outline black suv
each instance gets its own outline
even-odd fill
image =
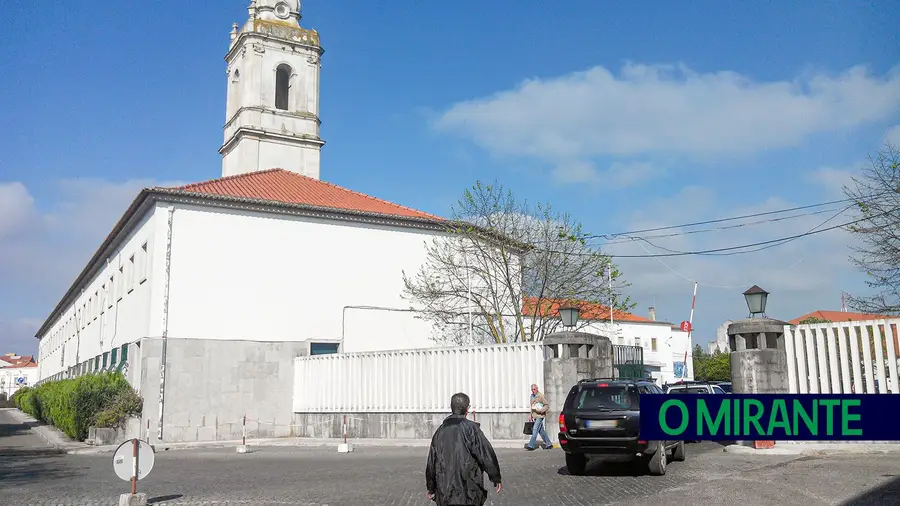
[[[571,475],[580,475],[585,472],[588,456],[596,456],[608,460],[631,460],[640,459],[645,461],[652,475],[665,475],[667,462],[667,452],[671,450],[674,461],[685,461],[685,441],[646,441],[640,439],[640,394],[664,394],[656,384],[646,379],[598,379],[580,380],[569,392],[560,415],[558,440],[565,453],[567,469]]]

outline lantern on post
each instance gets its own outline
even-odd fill
[[[558,311],[560,318],[564,327],[568,328],[572,328],[576,326],[580,315],[580,308],[573,305],[567,305],[559,308]]]
[[[751,319],[757,315],[765,316],[765,311],[767,300],[768,292],[756,285],[754,285],[746,291],[743,294],[749,310]]]

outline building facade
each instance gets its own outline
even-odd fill
[[[11,398],[20,388],[32,386],[38,381],[38,366],[33,357],[34,356],[23,356],[12,353],[8,353],[0,357],[0,400],[6,400]]]
[[[576,330],[609,337],[612,345],[635,346],[642,348],[645,375],[651,377],[661,385],[684,379],[693,380],[692,353],[692,344],[690,335],[669,322],[655,320],[655,310],[650,310],[650,317],[644,317],[623,311],[615,310],[611,320],[609,307],[604,305],[577,301],[574,305],[579,307],[579,322]],[[565,301],[545,300],[538,304],[533,300],[526,299],[525,313],[530,316],[536,314],[545,319],[559,319],[558,313],[560,306],[574,304]]]

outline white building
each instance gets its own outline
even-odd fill
[[[144,416],[156,425],[186,426],[208,416],[248,414],[278,422],[291,398],[293,357],[306,354],[430,347],[431,326],[416,317],[402,297],[402,272],[417,272],[425,258],[425,243],[447,235],[445,219],[320,181],[319,155],[323,142],[318,135],[319,58],[323,52],[317,32],[300,27],[299,1],[254,0],[243,28],[234,27],[227,56],[228,88],[222,178],[175,188],[149,188],[141,191],[38,331],[40,379],[56,379],[100,370],[122,369],[145,398]]]
[[[38,368],[33,356],[21,356],[14,353],[8,353],[0,357],[0,400],[10,399],[21,387],[33,386],[38,380]]]
[[[580,307],[578,331],[609,336],[613,345],[624,346],[636,346],[642,349],[644,373],[655,379],[661,385],[684,379],[693,380],[692,353],[692,343],[689,335],[669,322],[657,321],[655,317],[655,311],[651,310],[649,318],[617,310],[613,312],[611,325],[609,306],[584,302],[576,305]],[[542,301],[542,314],[549,318],[557,318],[559,307],[566,302]],[[526,301],[526,314],[535,314],[527,308],[533,308],[538,304]]]

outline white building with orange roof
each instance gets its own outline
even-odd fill
[[[246,414],[270,424],[272,436],[289,434],[294,356],[433,347],[431,324],[417,318],[402,297],[402,272],[417,272],[426,257],[426,242],[449,235],[445,219],[320,180],[319,89],[321,47],[317,31],[300,27],[299,1],[257,0],[250,5],[247,23],[233,28],[227,57],[227,111],[220,178],[178,187],[142,189],[38,330],[40,380],[58,379],[103,370],[122,370],[144,398],[144,418],[164,440],[212,439],[221,429],[212,425],[234,422]]]
[[[0,400],[7,400],[21,388],[25,387],[32,386],[38,381],[38,366],[33,356],[23,356],[13,353],[8,353],[4,355],[0,355]]]
[[[636,346],[642,348],[644,374],[654,379],[661,385],[684,379],[693,380],[692,353],[691,337],[671,322],[657,321],[655,308],[650,308],[648,318],[620,310],[614,310],[611,316],[609,306],[599,304],[583,302],[576,304],[580,307],[578,331],[610,336],[611,344],[622,346]],[[543,300],[541,304],[542,311],[536,311],[538,304],[532,299],[526,298],[523,308],[526,316],[536,315],[541,318],[556,319],[560,305],[572,303],[563,301]]]

